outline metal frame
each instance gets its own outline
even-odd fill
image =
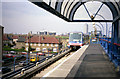
[[[92,21],[92,19],[91,16],[87,8],[83,2],[83,5],[88,14],[88,15]]]
[[[103,4],[107,5],[110,9],[113,15],[113,18],[115,18],[118,14],[117,10],[112,2],[103,2]],[[74,7],[73,8],[70,13],[69,19],[72,20],[73,20],[74,15],[76,11],[82,4],[76,3],[76,5],[74,5],[78,7]],[[93,20],[93,22],[94,22],[94,21]],[[109,21],[108,20],[108,22],[109,22]]]
[[[120,15],[119,15],[112,21],[115,22],[118,20],[120,20]]]
[[[68,0],[65,6],[63,12],[64,17],[65,15],[66,8],[69,2],[69,0]]]
[[[65,20],[69,22],[71,22],[70,19],[67,18],[61,14],[51,7],[44,2],[33,2],[34,4],[39,6],[40,7],[41,7],[46,10],[54,14],[55,15],[56,15]]]
[[[113,22],[113,20],[73,20],[70,22]]]

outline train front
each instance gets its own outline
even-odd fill
[[[69,42],[68,47],[74,49],[79,49],[83,44],[82,39],[82,35],[84,34],[80,33],[70,33],[69,38]]]

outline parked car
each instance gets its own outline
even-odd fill
[[[19,64],[19,66],[25,66],[30,64],[25,61],[20,61]]]
[[[7,67],[2,67],[2,74],[4,74],[11,71],[11,69]]]
[[[6,57],[9,58],[13,57],[13,55],[11,54],[6,54]]]
[[[22,55],[27,55],[27,52],[21,52]]]
[[[16,54],[16,52],[14,51],[10,51],[10,54]]]
[[[42,52],[36,54],[39,56],[45,56],[45,53],[40,53]]]

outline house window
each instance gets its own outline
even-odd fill
[[[58,44],[55,44],[56,47],[58,47]]]
[[[36,48],[36,51],[40,51],[40,48]]]
[[[50,45],[53,46],[53,44]]]
[[[47,52],[47,49],[45,48],[42,49],[43,52]]]
[[[36,43],[33,45],[36,46]]]
[[[49,44],[46,45],[49,46]]]
[[[39,47],[41,44],[38,44]]]
[[[53,52],[57,52],[57,48],[53,48]]]
[[[25,44],[28,46],[28,43]]]
[[[28,47],[27,46],[26,51],[28,51]]]
[[[44,46],[44,44],[41,45]]]
[[[32,42],[30,45],[32,46]]]

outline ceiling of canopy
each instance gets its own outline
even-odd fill
[[[48,11],[67,21],[70,22],[85,22],[83,21],[88,22],[86,21],[90,22],[94,21],[98,22],[96,21],[101,21],[112,22],[113,19],[120,14],[120,7],[119,5],[120,1],[118,0],[29,0],[30,1],[36,5],[43,8]],[[104,18],[104,21],[101,17],[101,20],[96,19],[97,16],[98,18],[98,14],[99,15],[103,16],[102,15],[100,12],[104,6],[107,6],[106,10],[107,10],[111,13],[110,17],[112,18],[105,20]],[[85,8],[84,9],[84,11],[86,11],[87,18],[90,18],[88,19],[75,19],[75,15],[78,10],[81,7]],[[95,12],[92,13],[92,10],[90,13],[89,6],[88,8],[87,3],[89,3],[91,1],[91,5],[92,4],[97,1],[99,4],[95,11]]]

